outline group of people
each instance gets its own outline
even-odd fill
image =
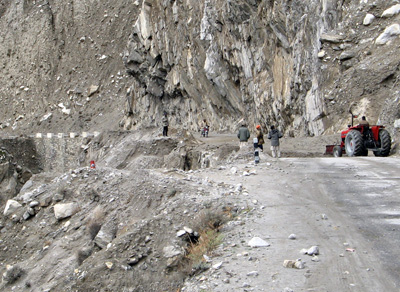
[[[271,142],[271,148],[272,156],[280,158],[281,156],[279,139],[283,137],[282,133],[272,125],[268,133],[267,137]],[[239,139],[241,148],[247,145],[248,140],[250,137],[250,132],[245,124],[242,124],[238,132],[237,136]],[[256,139],[254,143],[254,148],[258,147],[263,152],[264,136],[262,130],[261,125],[256,125]]]
[[[271,149],[273,157],[281,157],[280,146],[279,139],[283,136],[281,132],[272,125],[268,134],[267,138],[271,140]],[[242,124],[238,132],[237,136],[240,142],[240,148],[246,145],[250,136],[250,132],[245,124]],[[261,125],[256,125],[256,138],[255,147],[256,147],[263,151],[263,144],[265,143],[264,139],[264,135],[262,131]],[[169,124],[167,114],[165,111],[162,118],[163,132],[164,137],[168,136],[168,128]],[[202,136],[206,137],[208,136],[209,126],[206,120],[203,120],[204,124],[201,131]]]

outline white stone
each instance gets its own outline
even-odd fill
[[[8,216],[14,213],[21,208],[22,208],[22,205],[18,202],[14,200],[8,200],[5,207],[4,212],[3,211],[4,216]]]
[[[367,14],[364,19],[363,21],[363,25],[367,26],[371,24],[375,18],[375,16],[371,14]]]
[[[393,16],[399,13],[400,11],[400,4],[397,4],[387,9],[382,13],[381,17],[384,18],[388,18]]]
[[[185,231],[190,234],[193,234],[193,229],[190,228],[186,226],[183,227],[184,231]]]
[[[114,239],[115,235],[114,231],[111,224],[109,225],[105,224],[107,225],[103,225],[100,230],[97,234],[94,240],[94,241],[99,247],[103,249],[107,247],[110,242]]]
[[[180,248],[172,246],[167,246],[163,248],[163,253],[165,258],[171,258],[179,255],[182,254],[182,250]]]
[[[91,85],[88,90],[88,97],[89,97],[91,96],[99,90],[99,86],[95,85]]]
[[[106,262],[105,264],[108,269],[112,269],[113,265],[113,263],[111,262]]]
[[[71,109],[69,109],[63,108],[62,111],[64,114],[69,115],[71,113]]]
[[[308,249],[307,254],[310,255],[318,255],[319,253],[319,247],[317,246],[312,246],[312,247]]]
[[[308,250],[309,249],[301,249],[300,252],[302,254],[307,254]]]
[[[259,275],[260,274],[256,271],[250,271],[252,272],[248,272],[247,275],[248,276],[255,277]]]
[[[394,125],[395,128],[400,128],[400,119],[396,119],[398,120],[395,120]]]
[[[319,256],[316,256],[314,255],[311,260],[311,261],[315,262],[319,262],[320,261],[318,257]]]
[[[60,220],[71,216],[78,212],[78,210],[79,208],[77,203],[73,202],[69,203],[62,203],[54,205],[54,212],[56,219]]]
[[[26,213],[25,211],[22,217],[26,222],[31,216],[32,215],[28,214],[30,213],[26,211]]]
[[[39,204],[39,202],[37,201],[33,201],[29,203],[29,207],[33,208],[34,207],[38,206]]]
[[[179,230],[176,235],[177,237],[181,237],[186,234],[186,231],[184,230]]]
[[[45,114],[40,120],[40,122],[46,121],[47,120],[52,117],[52,113],[47,113],[49,114]]]
[[[248,243],[249,246],[252,247],[266,247],[270,246],[270,244],[262,239],[258,237],[255,237],[251,239]]]
[[[203,257],[207,263],[208,263],[212,262],[212,259],[208,256],[205,254],[204,253]]]
[[[236,174],[237,172],[237,168],[236,167],[232,167],[230,170],[232,174]]]
[[[290,234],[288,237],[289,239],[294,240],[296,239],[296,234]]]
[[[220,269],[223,263],[224,262],[221,262],[214,264],[212,267],[217,270],[218,269]]]
[[[302,260],[297,260],[294,265],[295,268],[300,269],[304,269],[305,265],[304,262],[300,261]]]
[[[318,52],[318,56],[317,54],[318,58],[323,58],[326,54],[325,50],[320,50],[322,51]]]
[[[383,45],[385,44],[395,36],[399,35],[400,33],[400,25],[398,24],[393,24],[385,29],[383,33],[376,39],[375,43],[378,45]]]

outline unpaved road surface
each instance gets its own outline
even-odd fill
[[[238,206],[248,206],[241,216],[226,226],[224,243],[211,259],[213,267],[187,284],[183,291],[362,291],[400,291],[400,253],[398,248],[400,241],[400,159],[396,157],[381,158],[373,157],[338,158],[328,157],[273,159],[262,152],[260,164],[256,165],[251,160],[233,163],[218,169],[209,169],[201,171],[201,175],[211,180],[243,186],[243,192],[237,196]],[[295,260],[299,258],[306,264],[304,269],[287,268],[283,266],[284,260]],[[259,237],[269,243],[269,247],[251,248],[247,243],[254,237]],[[316,259],[299,251],[308,249],[312,246],[318,246],[320,253]],[[290,234],[295,234],[297,239],[288,239]]]

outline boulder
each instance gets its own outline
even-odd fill
[[[339,43],[343,41],[344,40],[344,36],[335,34],[329,34],[323,33],[322,35],[321,33],[320,40],[322,42]]]
[[[172,258],[177,256],[183,254],[183,252],[181,248],[173,246],[167,246],[163,248],[163,253],[165,258]]]
[[[400,35],[400,25],[398,24],[393,24],[385,29],[383,33],[376,39],[375,43],[378,45],[383,45],[390,41],[393,37]]]
[[[400,13],[400,4],[395,4],[397,5],[394,5],[384,11],[381,16],[383,18],[387,18],[391,17]]]
[[[116,225],[114,222],[110,221],[102,226],[94,239],[95,244],[99,247],[103,249],[107,247],[108,244],[112,242],[112,240],[116,237],[117,229]]]
[[[371,14],[368,13],[365,17],[363,21],[363,25],[367,26],[371,24],[375,18],[375,16]]]
[[[54,212],[56,219],[60,220],[65,218],[73,216],[74,214],[78,212],[79,208],[78,204],[74,202],[69,202],[71,203],[62,203],[54,205]]]
[[[5,217],[6,216],[9,216],[16,213],[20,211],[22,211],[22,205],[18,202],[14,200],[8,200],[6,204],[6,206],[3,213]]]

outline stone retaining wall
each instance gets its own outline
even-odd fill
[[[64,172],[77,167],[87,164],[85,152],[89,149],[88,140],[99,135],[99,132],[90,133],[86,132],[80,133],[37,133],[32,135],[16,136],[9,135],[0,137],[0,148],[3,148],[13,156],[13,162],[28,168],[34,173],[45,171]]]

